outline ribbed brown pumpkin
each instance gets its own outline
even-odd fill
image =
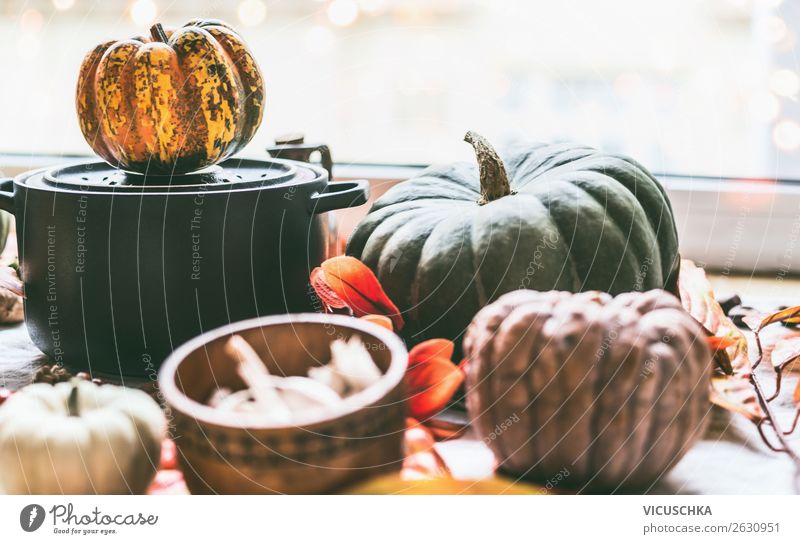
[[[563,485],[578,488],[642,487],[651,484],[676,463],[703,432],[707,411],[711,355],[702,328],[684,311],[676,297],[662,290],[622,294],[615,298],[595,291],[576,294],[519,290],[505,295],[476,314],[465,336],[464,349],[469,359],[467,375],[467,402],[470,418],[484,442],[492,449],[504,471],[543,482],[566,469],[570,475]]]
[[[239,35],[229,25],[217,20],[194,19],[176,31],[164,30],[159,24],[152,26],[150,38],[142,37],[103,43],[87,54],[80,69],[76,97],[77,114],[83,135],[95,152],[111,164],[132,172],[167,173],[191,172],[216,163],[234,154],[251,140],[262,119],[264,96],[263,80],[257,64]]]

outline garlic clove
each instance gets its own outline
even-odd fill
[[[297,376],[291,376],[282,378],[272,378],[277,382],[276,384],[286,401],[287,394],[299,397],[305,397],[309,402],[318,406],[322,406],[326,407],[335,406],[341,403],[342,399],[338,393],[328,386],[324,384],[307,377]]]
[[[348,391],[348,385],[344,378],[337,372],[334,365],[330,364],[321,366],[308,368],[308,377],[315,381],[325,385],[342,397],[346,395]]]
[[[382,374],[359,337],[353,336],[346,342],[337,339],[331,343],[332,363],[337,373],[355,393],[365,389],[380,379]]]
[[[240,336],[234,334],[225,345],[226,352],[233,358],[239,362],[237,370],[240,376],[246,383],[261,412],[277,422],[290,422],[292,415],[290,409],[279,394],[273,382],[266,366],[249,343]]]
[[[213,408],[217,408],[224,399],[229,396],[232,392],[229,388],[223,387],[221,388],[215,389],[209,397],[206,403],[209,406]]]
[[[241,411],[246,403],[254,404],[249,389],[245,389],[232,393],[230,393],[222,398],[215,407],[220,410]]]

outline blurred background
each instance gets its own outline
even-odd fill
[[[795,50],[800,32],[800,2],[789,0],[603,0],[226,0],[8,0],[0,2],[0,70],[6,75],[0,90],[0,154],[90,154],[78,128],[73,103],[74,86],[82,56],[98,42],[143,33],[154,21],[176,26],[195,16],[219,17],[240,29],[262,67],[268,87],[265,121],[246,153],[259,156],[277,134],[304,131],[309,139],[330,143],[339,162],[418,164],[470,158],[470,149],[460,140],[467,129],[480,131],[498,144],[514,139],[583,141],[608,151],[630,153],[655,171],[712,176],[800,177],[800,133],[798,97],[800,86]]]

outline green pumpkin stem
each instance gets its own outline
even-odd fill
[[[80,380],[74,377],[70,382],[72,387],[67,401],[68,415],[72,417],[76,417],[79,416],[78,401],[78,392]]]
[[[150,28],[151,37],[152,37],[154,41],[166,43],[168,42],[168,38],[165,31],[160,23],[157,23]]]
[[[481,196],[478,203],[482,205],[512,193],[506,170],[503,162],[496,151],[484,137],[472,131],[468,131],[463,139],[473,146],[476,156],[479,169]]]

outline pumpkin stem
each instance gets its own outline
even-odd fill
[[[481,196],[478,203],[482,205],[512,193],[506,170],[503,162],[496,151],[484,137],[472,131],[468,131],[463,139],[473,146],[476,156],[479,169]]]
[[[160,23],[155,23],[150,29],[151,35],[154,41],[166,43],[168,42],[168,38],[165,31]]]
[[[68,412],[68,416],[75,417],[79,416],[78,403],[78,388],[80,381],[78,378],[73,378],[70,382],[72,386],[68,399],[67,404]]]

